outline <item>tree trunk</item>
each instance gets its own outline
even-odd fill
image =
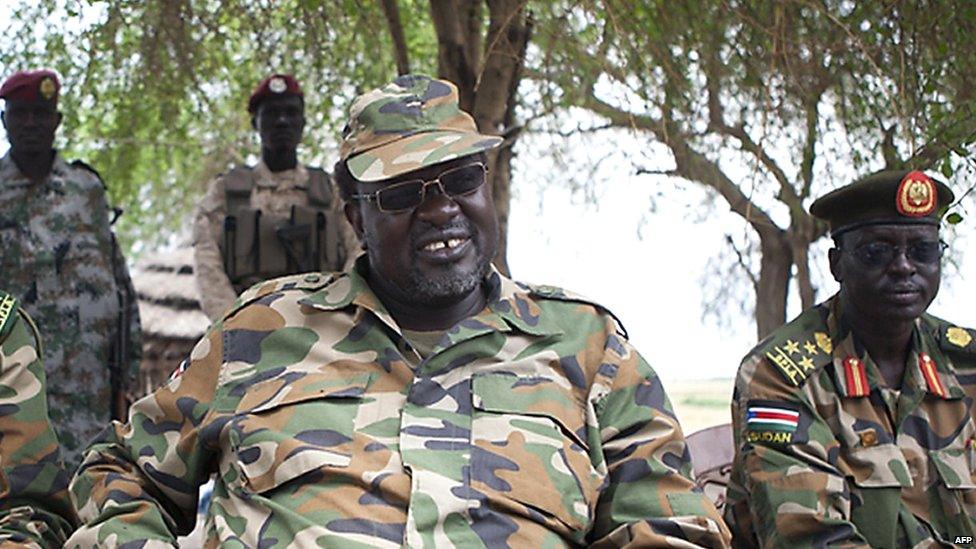
[[[499,246],[493,262],[503,274],[509,274],[507,259],[507,235],[510,199],[512,148],[518,132],[513,130],[516,96],[527,45],[531,35],[532,21],[524,10],[525,0],[486,0],[489,18],[487,31],[484,40],[480,40],[480,4],[475,0],[430,0],[432,19],[438,39],[438,75],[458,85],[461,107],[472,115],[480,131],[487,134],[507,136],[501,149],[490,157],[490,174],[499,226]],[[481,44],[485,47],[483,54],[475,49]]]
[[[756,294],[756,309],[755,313],[758,339],[761,340],[785,323],[786,316],[786,304],[792,264],[792,250],[786,237],[781,234],[776,237],[771,237],[769,233],[760,236],[761,261],[760,265],[759,282]]]

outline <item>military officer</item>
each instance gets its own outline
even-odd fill
[[[358,97],[352,105],[337,167],[347,215],[367,251],[345,272],[290,276],[252,286],[196,346],[181,376],[134,405],[128,425],[116,424],[109,437],[94,446],[71,488],[86,523],[67,546],[112,543],[168,542],[192,526],[197,488],[214,471],[217,477],[206,525],[206,543],[266,547],[302,546],[437,547],[537,547],[653,545],[725,546],[730,534],[704,494],[693,491],[687,447],[661,383],[604,307],[554,287],[519,284],[503,276],[489,264],[497,246],[498,228],[490,184],[486,184],[486,153],[502,139],[478,133],[472,118],[458,107],[457,88],[449,82],[411,74]]]
[[[944,546],[972,539],[976,532],[976,447],[973,400],[976,389],[976,332],[925,313],[939,289],[943,244],[939,236],[940,219],[954,197],[948,186],[918,171],[888,171],[877,173],[823,196],[812,204],[810,213],[828,223],[835,244],[829,253],[830,271],[841,287],[838,294],[774,332],[745,357],[738,373],[732,407],[737,450],[725,514],[735,534],[736,544],[784,547],[841,546],[902,547]]]
[[[301,140],[305,124],[303,92],[293,75],[275,74],[263,80],[251,95],[248,105],[251,121],[261,140],[261,160],[256,167],[239,167],[220,175],[209,183],[204,197],[196,212],[193,232],[195,273],[203,310],[212,321],[218,319],[234,301],[238,293],[260,280],[301,272],[341,270],[355,254],[358,244],[352,231],[341,212],[341,201],[334,195],[330,175],[321,169],[298,164],[297,148]]]
[[[127,391],[133,388],[140,358],[138,309],[132,284],[122,255],[112,230],[104,183],[93,169],[78,161],[67,164],[52,146],[63,115],[58,111],[60,84],[56,74],[48,69],[13,73],[0,87],[0,95],[5,101],[2,120],[11,148],[0,160],[0,269],[6,289],[20,300],[46,337],[43,357],[49,380],[48,395],[52,422],[61,442],[66,463],[73,468],[80,462],[80,451],[113,418],[125,417]]]
[[[59,547],[77,524],[77,517],[68,497],[68,475],[60,459],[58,440],[49,422],[45,390],[46,376],[40,355],[41,339],[34,323],[12,295],[0,290],[0,547]]]

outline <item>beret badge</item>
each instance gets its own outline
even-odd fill
[[[896,207],[900,214],[911,217],[922,217],[928,215],[935,209],[937,193],[932,180],[921,171],[912,171],[905,176],[899,186],[896,193]]]
[[[51,100],[55,96],[57,92],[57,88],[53,78],[49,77],[44,77],[39,84],[38,90],[41,96],[46,100]]]
[[[282,78],[278,77],[274,77],[268,82],[268,87],[273,93],[280,94],[286,91],[288,87],[286,81]]]

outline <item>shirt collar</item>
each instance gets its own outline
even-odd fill
[[[543,309],[526,288],[504,276],[492,265],[481,286],[488,296],[486,307],[476,315],[466,318],[446,332],[453,343],[492,331],[508,332],[515,330],[538,336],[556,335],[562,333],[555,320]],[[302,299],[301,303],[317,309],[330,311],[356,306],[371,313],[398,334],[402,331],[369,285],[365,274],[368,268],[368,258],[364,253],[356,261],[354,266],[342,274],[325,287]]]
[[[307,187],[308,176],[308,172],[306,167],[299,162],[295,168],[278,172],[272,172],[262,160],[254,167],[254,180],[256,185],[260,187],[271,188],[280,188]]]
[[[836,294],[829,302],[829,312],[826,323],[833,348],[832,353],[835,384],[846,397],[863,397],[881,385],[881,374],[873,360],[857,341],[844,318],[840,296]],[[965,395],[948,360],[943,354],[933,332],[926,323],[924,315],[916,321],[905,371],[905,382],[943,399],[961,398]]]

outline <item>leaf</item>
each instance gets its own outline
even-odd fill
[[[950,225],[956,225],[963,221],[963,216],[957,212],[952,212],[946,216],[946,222]]]

